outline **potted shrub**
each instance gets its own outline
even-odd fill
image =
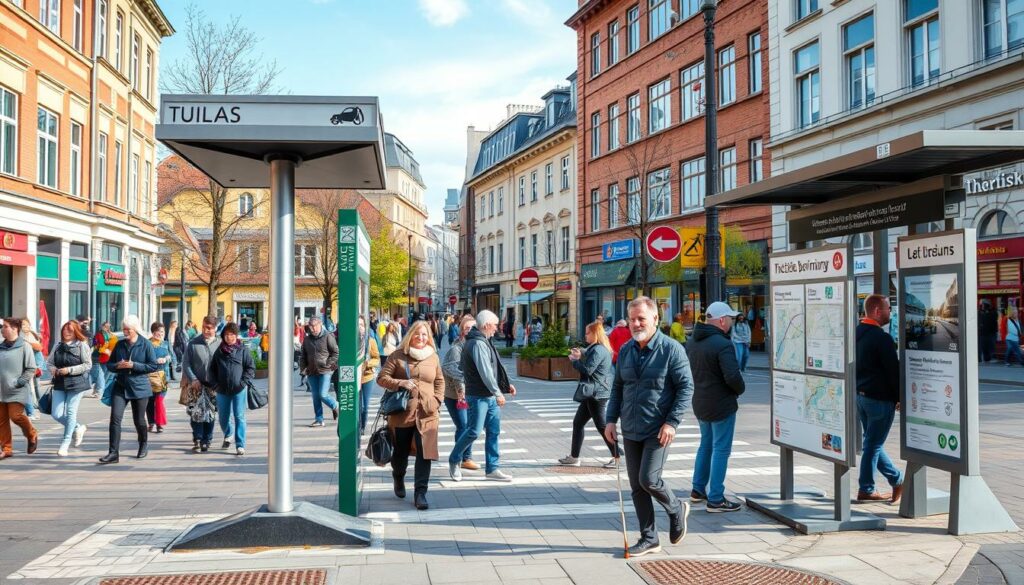
[[[269,374],[268,369],[268,363],[260,358],[256,349],[251,351],[255,365],[255,373],[254,377],[257,379],[263,379],[268,378]]]
[[[517,359],[517,374],[521,376],[549,380],[578,380],[578,373],[572,366],[568,358],[569,348],[564,330],[557,327],[551,327],[544,331],[538,343],[524,348],[520,352]]]

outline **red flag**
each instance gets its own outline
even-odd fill
[[[39,306],[39,327],[38,331],[41,339],[43,357],[48,356],[48,351],[50,343],[50,336],[51,334],[49,320],[47,310],[44,302],[40,299]]]

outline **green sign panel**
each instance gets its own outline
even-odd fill
[[[339,399],[339,512],[358,517],[362,488],[361,463],[361,439],[359,431],[360,389],[363,360],[361,352],[365,344],[365,337],[361,339],[358,330],[358,319],[360,315],[367,319],[369,310],[369,285],[370,251],[369,238],[356,209],[341,209],[338,216],[338,283],[339,381],[337,390]]]
[[[95,287],[95,291],[108,292],[122,292],[127,276],[124,271],[124,265],[102,262],[98,263],[99,270],[96,278]]]

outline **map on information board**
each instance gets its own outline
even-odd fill
[[[843,373],[846,365],[845,330],[845,306],[844,283],[837,282],[806,284],[806,330],[807,346],[806,365],[808,369],[837,373]]]
[[[805,345],[804,285],[787,285],[772,287],[773,300],[772,307],[772,331],[776,332],[773,343],[773,368],[782,370],[804,372]]]
[[[845,460],[847,453],[844,438],[846,434],[846,399],[843,379],[779,372],[774,372],[773,377],[773,422],[772,433],[775,441],[835,460]]]

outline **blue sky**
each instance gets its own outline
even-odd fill
[[[475,125],[477,129],[492,129],[504,118],[506,104],[541,104],[541,96],[556,85],[562,85],[576,66],[575,33],[563,24],[579,5],[573,0],[195,0],[211,20],[223,21],[234,15],[241,16],[242,23],[262,38],[261,49],[268,58],[276,59],[283,72],[277,80],[287,93],[318,95],[379,95],[386,130],[398,136],[414,153],[427,186],[427,205],[432,223],[440,222],[446,188],[460,187],[464,178],[467,126]],[[167,64],[180,58],[187,49],[183,33],[164,40],[160,62]],[[183,30],[186,0],[160,0],[161,7],[178,31]]]

